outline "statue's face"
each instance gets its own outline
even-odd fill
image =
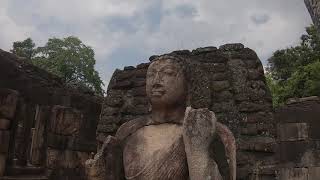
[[[173,60],[169,59],[162,59],[154,62],[150,65],[147,72],[146,87],[147,96],[150,98],[152,106],[168,106],[184,104],[186,95],[186,84],[184,75],[182,69],[178,63]]]

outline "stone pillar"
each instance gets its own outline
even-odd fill
[[[32,135],[32,141],[30,158],[31,164],[36,165],[44,165],[45,156],[46,152],[45,148],[46,134],[47,131],[46,126],[47,125],[50,113],[50,107],[46,106],[37,106],[36,110],[35,123],[35,129],[33,134]]]
[[[28,160],[30,160],[30,151],[32,132],[32,126],[34,121],[35,115],[35,105],[29,102],[22,102],[20,103],[19,104],[19,111],[17,112],[15,132],[13,133],[15,134],[14,141],[14,156],[17,160],[15,163],[18,165],[23,166],[27,165]]]
[[[86,160],[90,157],[91,152],[95,150],[96,146],[93,146],[93,150],[90,150],[90,147],[86,147],[85,145],[81,145],[81,141],[79,135],[82,123],[83,123],[83,114],[79,111],[70,107],[58,106],[54,106],[51,110],[50,118],[50,122],[48,123],[47,152],[47,160],[48,176],[53,179],[58,179],[62,180],[69,179],[77,179],[81,180],[85,177],[84,164]]]
[[[18,99],[18,92],[8,89],[0,89],[0,177],[4,175],[6,166],[6,161],[8,154],[9,145],[10,139],[10,126],[11,122],[14,118]]]
[[[304,1],[309,12],[311,16],[313,22],[316,26],[319,31],[320,29],[320,0],[304,0]]]

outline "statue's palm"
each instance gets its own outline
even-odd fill
[[[216,118],[213,112],[207,109],[193,109],[190,107],[188,107],[185,114],[183,126],[184,126],[183,134],[185,143],[189,146],[194,150],[200,150],[207,151],[214,135],[216,127]]]

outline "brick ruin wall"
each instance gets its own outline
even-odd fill
[[[83,163],[90,157],[91,153],[96,151],[96,128],[99,118],[101,110],[102,98],[93,95],[90,91],[68,87],[57,77],[28,63],[26,59],[21,59],[10,53],[0,50],[0,175],[10,176],[21,175],[40,175],[49,176],[49,179],[80,179],[85,177]],[[2,166],[5,162],[6,166]]]
[[[245,47],[241,44],[228,44],[217,48],[213,47],[199,48],[191,52],[187,50],[175,51],[170,54],[182,57],[189,64],[190,70],[188,75],[190,84],[189,93],[191,96],[190,105],[196,108],[201,108],[206,107],[215,112],[219,121],[227,125],[236,136],[238,151],[237,158],[238,170],[237,168],[238,179],[247,180],[251,178],[270,179],[275,179],[275,162],[276,142],[275,138],[276,132],[275,123],[273,119],[272,99],[266,84],[263,67],[259,59],[254,51]],[[130,66],[126,67],[122,70],[116,70],[113,75],[108,87],[107,96],[104,101],[100,120],[97,129],[97,140],[101,144],[107,135],[112,135],[116,132],[120,125],[130,120],[149,114],[151,109],[150,104],[146,97],[145,86],[146,74],[149,63],[144,63],[134,67]],[[157,56],[152,56],[150,60],[154,59]]]
[[[320,124],[320,97],[309,97],[307,98],[303,98],[292,101],[286,105],[277,109],[275,113],[275,118],[278,123],[277,130],[278,128],[278,138],[279,146],[277,154],[279,161],[279,174],[280,180],[294,179],[297,180],[315,180],[320,179],[320,130],[319,132]]]

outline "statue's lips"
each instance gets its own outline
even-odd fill
[[[161,96],[165,94],[165,90],[152,90],[151,92],[152,96]]]

